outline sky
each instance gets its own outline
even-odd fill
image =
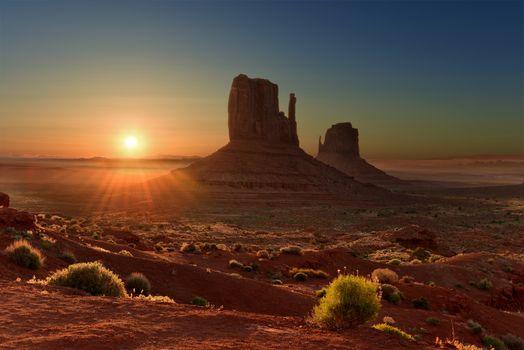
[[[481,154],[524,154],[524,1],[277,1],[105,1],[0,0],[0,155],[41,155],[71,157],[154,157],[166,155],[208,155],[228,142],[227,102],[231,80],[240,73],[268,79],[279,85],[281,110],[287,111],[287,95],[293,91],[297,97],[297,119],[300,145],[315,156],[318,139],[332,124],[349,121],[360,130],[360,153],[367,158],[402,159],[420,159]],[[136,137],[137,147],[125,149],[124,140],[130,136]]]

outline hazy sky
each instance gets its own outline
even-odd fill
[[[350,120],[360,131],[362,155],[372,158],[422,158],[471,154],[524,154],[524,3],[520,1],[420,1],[253,2],[169,1],[93,1],[0,0],[0,154],[39,154],[69,156],[137,156],[209,154],[227,142],[227,99],[232,78],[240,73],[271,79],[280,86],[280,108],[286,112],[289,91],[297,94],[297,117],[300,142],[305,151],[316,154],[317,139],[331,124]],[[122,140],[127,135],[135,135],[140,143],[134,153],[123,151]]]

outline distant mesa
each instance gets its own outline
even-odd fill
[[[373,166],[360,156],[359,141],[359,133],[357,128],[354,128],[350,122],[345,122],[332,125],[326,132],[324,142],[319,137],[318,152],[317,159],[325,163],[334,167],[361,182],[374,184],[386,187],[402,185],[403,181],[387,174],[383,171]]]
[[[212,194],[219,197],[224,195],[252,200],[282,198],[286,198],[293,201],[300,199],[312,200],[381,200],[395,196],[388,191],[370,184],[365,185],[356,181],[351,177],[317,160],[303,151],[299,146],[296,117],[296,97],[292,92],[289,96],[288,115],[280,110],[278,96],[278,86],[266,79],[253,79],[241,73],[233,79],[229,96],[228,111],[229,143],[214,153],[193,163],[185,168],[172,171],[170,179],[161,178],[150,184],[150,188],[166,188],[166,180],[179,188],[184,188],[191,184],[204,189],[203,193]]]

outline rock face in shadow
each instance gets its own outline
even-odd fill
[[[190,199],[202,194],[218,199],[228,200],[235,199],[228,203],[239,203],[239,199],[246,201],[283,201],[287,202],[308,201],[350,201],[356,203],[379,202],[398,197],[387,190],[368,184],[364,184],[305,153],[299,146],[296,118],[296,98],[293,93],[289,95],[288,116],[279,110],[278,86],[265,79],[252,79],[242,74],[233,79],[228,106],[228,123],[230,140],[228,144],[209,156],[197,161],[185,168],[172,171],[171,176],[158,179],[149,183],[149,188],[166,196],[176,188]],[[188,188],[198,189],[191,192]]]
[[[360,157],[359,140],[359,133],[357,128],[353,128],[352,123],[346,122],[333,125],[326,132],[324,144],[319,137],[318,153],[317,159],[353,177],[360,182],[373,184],[386,187],[395,187],[405,185],[403,181],[387,174],[383,171],[371,165],[364,159]]]
[[[359,145],[359,134],[358,129],[352,127],[350,121],[345,123],[339,123],[334,125],[326,131],[324,145],[321,141],[321,136],[319,139],[319,154],[334,153],[346,155],[348,157],[360,158]]]
[[[284,113],[279,110],[278,90],[278,86],[265,79],[250,79],[245,74],[241,74],[233,79],[229,97],[228,110],[228,116],[229,136],[231,141],[238,140],[260,140],[275,144],[285,144],[298,146],[298,139],[296,127],[295,112],[295,107],[296,99],[293,93],[290,96],[289,107],[289,119]]]
[[[8,194],[1,192],[0,193],[0,207],[4,207],[5,208],[9,207],[10,203],[10,198]]]

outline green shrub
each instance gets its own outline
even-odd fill
[[[403,298],[403,296],[401,292],[400,292],[398,288],[390,284],[383,284],[380,286],[382,293],[382,299],[386,300],[394,304],[396,304],[400,303]]]
[[[279,279],[273,279],[272,278],[271,283],[277,285],[282,285],[282,281]]]
[[[415,338],[411,335],[403,331],[398,328],[386,323],[382,323],[380,324],[376,324],[371,327],[375,329],[383,332],[388,334],[395,335],[407,340],[411,341],[415,341]]]
[[[288,247],[284,247],[280,248],[280,252],[284,254],[295,255],[303,255],[303,252],[301,247],[295,246],[286,246]]]
[[[120,255],[126,256],[130,257],[133,257],[132,253],[127,250],[122,250],[117,253]]]
[[[329,274],[322,270],[316,270],[308,268],[294,268],[289,271],[289,275],[293,276],[298,273],[303,273],[307,275],[308,277],[317,278],[327,279],[329,278]]]
[[[322,326],[332,329],[348,327],[353,327],[375,319],[381,307],[377,284],[371,280],[361,276],[349,275],[340,275],[326,287],[326,293],[324,297],[320,299],[319,305],[314,308],[313,313],[314,320]]]
[[[41,252],[37,249],[32,246],[28,241],[24,240],[16,240],[8,246],[5,250],[5,252],[9,259],[19,266],[35,270],[39,269],[43,264],[44,258]]]
[[[374,270],[371,275],[372,279],[380,283],[386,283],[390,284],[393,283],[397,283],[399,279],[397,273],[389,269],[385,268],[380,268]]]
[[[436,326],[440,325],[441,321],[440,319],[433,317],[429,317],[426,319],[426,323],[433,326]]]
[[[467,323],[467,325],[471,331],[475,334],[481,334],[483,330],[482,326],[478,323],[473,321],[474,320],[468,320]]]
[[[418,309],[424,309],[428,310],[430,309],[429,302],[423,297],[418,297],[420,298],[413,299],[412,302],[413,306]]]
[[[421,261],[425,261],[429,259],[431,255],[431,253],[421,247],[417,247],[411,254],[410,259],[411,260],[417,259]]]
[[[201,297],[197,296],[196,296],[192,299],[191,304],[198,306],[205,307],[209,305],[209,302],[205,299]]]
[[[89,262],[87,263],[78,263],[70,265],[66,268],[56,272],[47,278],[46,282],[50,285],[55,285],[74,288],[83,290],[93,295],[99,295],[119,297],[127,296],[124,284],[118,275],[105,267],[99,262]]]
[[[142,294],[146,296],[150,294],[151,286],[150,282],[144,274],[137,272],[133,272],[126,278],[125,283],[127,290],[131,291],[133,295],[138,295]]]
[[[414,259],[409,262],[412,264],[421,264],[422,262],[422,261],[418,259]]]
[[[504,264],[502,268],[503,271],[509,273],[513,272],[513,267],[509,264]]]
[[[494,336],[487,335],[482,338],[482,342],[483,344],[492,348],[496,350],[505,350],[507,349],[505,345],[501,340]]]
[[[298,272],[293,275],[293,279],[297,280],[298,281],[304,281],[308,279],[308,275],[306,273],[300,272]]]
[[[40,242],[41,248],[45,250],[48,250],[52,248],[55,242],[50,239],[41,239]]]
[[[488,290],[492,287],[492,283],[489,279],[485,278],[482,278],[477,284],[477,288],[481,289],[482,290]]]
[[[253,271],[253,267],[250,265],[243,265],[242,268],[243,271],[247,272],[251,272]]]
[[[511,334],[507,334],[501,337],[501,338],[504,343],[509,350],[524,350],[524,340],[518,337]]]
[[[399,265],[401,264],[401,260],[399,259],[394,258],[394,259],[389,260],[388,263],[388,264],[393,265]]]
[[[59,258],[65,262],[69,264],[72,264],[77,262],[76,256],[70,251],[64,251],[59,254]]]

